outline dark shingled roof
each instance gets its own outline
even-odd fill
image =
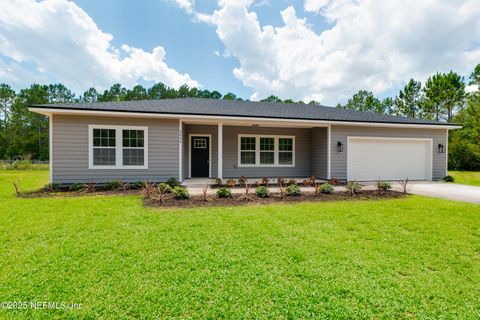
[[[278,103],[222,100],[195,98],[179,98],[172,99],[110,102],[86,103],[68,103],[33,105],[29,107],[78,110],[126,112],[192,115],[250,117],[284,119],[315,120],[383,123],[442,125],[456,125],[450,123],[388,115],[329,107],[318,105]]]

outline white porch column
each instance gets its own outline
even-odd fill
[[[183,123],[182,119],[179,119],[179,129],[178,134],[179,134],[178,138],[179,148],[179,181],[183,181],[183,137]]]
[[[219,121],[218,126],[218,133],[217,137],[218,145],[217,149],[218,157],[218,161],[217,165],[218,169],[217,178],[223,179],[223,123]]]

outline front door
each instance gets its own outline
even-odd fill
[[[210,155],[210,144],[209,142],[210,138],[206,136],[191,136],[190,146],[191,148],[191,177],[209,177]]]

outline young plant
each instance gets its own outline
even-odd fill
[[[232,193],[230,189],[226,187],[222,187],[217,190],[217,196],[220,198],[230,198],[232,197]]]
[[[129,183],[122,181],[124,180],[119,179],[117,180],[118,184],[117,190],[119,191],[123,191],[123,192],[127,191],[127,190],[129,187]]]
[[[387,191],[391,189],[392,188],[391,184],[387,181],[385,181],[377,180],[376,184],[377,192],[380,193],[383,191]]]
[[[449,182],[453,183],[455,180],[453,176],[448,175],[446,176],[442,179],[444,182]]]
[[[153,193],[155,190],[155,188],[154,183],[151,182],[147,180],[144,182],[144,186],[142,188],[142,193],[145,198],[150,198]]]
[[[246,177],[242,175],[243,176],[240,176],[238,181],[241,186],[245,186],[246,185],[248,181]]]
[[[158,186],[159,191],[161,191],[161,192],[166,194],[168,193],[172,193],[172,188],[169,184],[165,183],[160,183]]]
[[[92,182],[87,183],[86,187],[84,191],[88,193],[92,193],[95,192],[96,188],[96,183],[95,183],[91,181]]]
[[[206,202],[208,202],[208,192],[209,186],[208,184],[203,188],[202,189],[203,201]]]
[[[332,185],[334,186],[338,185],[338,179],[336,178],[331,178],[328,182]]]
[[[358,182],[354,181],[348,181],[345,187],[348,192],[353,196],[355,194],[360,192],[361,190],[361,186]]]
[[[176,199],[181,200],[186,200],[190,198],[189,192],[188,192],[187,188],[181,186],[177,186],[173,188],[173,193]]]
[[[297,184],[289,184],[285,189],[287,196],[299,196],[301,195],[301,191]]]
[[[408,193],[409,185],[409,181],[408,177],[403,180],[401,180],[400,179],[399,184],[404,194],[407,194]]]
[[[166,182],[166,184],[167,184],[172,188],[177,187],[175,186],[180,186],[180,182],[175,178],[174,177],[170,177]]]
[[[252,186],[246,183],[244,187],[245,187],[244,195],[244,199],[246,203],[247,202],[252,199],[249,195],[251,187]]]
[[[327,183],[320,184],[320,185],[319,189],[320,193],[327,194],[331,194],[334,190],[334,186],[326,182]]]
[[[270,194],[268,187],[264,186],[258,186],[255,191],[257,197],[260,198],[268,198]]]
[[[236,184],[236,181],[233,179],[229,179],[226,181],[226,185],[230,188],[234,188]]]
[[[309,179],[309,181],[311,185],[311,186],[315,186],[317,178],[316,176],[311,176]]]
[[[267,186],[269,185],[270,179],[267,177],[263,177],[262,180],[262,185]]]
[[[49,192],[56,192],[60,191],[60,185],[57,183],[50,183],[46,185],[45,185],[44,189]]]
[[[285,178],[283,177],[279,177],[277,180],[277,184],[280,186],[284,186],[285,184]]]
[[[304,187],[308,187],[310,184],[310,180],[308,179],[304,179],[302,183],[302,184]]]
[[[297,181],[294,179],[290,179],[287,184],[288,185],[297,185]]]
[[[320,194],[320,190],[321,184],[317,183],[314,183],[314,190],[315,196],[318,196]]]
[[[157,201],[162,204],[164,205],[166,204],[165,201],[167,194],[171,192],[171,190],[172,190],[170,186],[166,184],[163,184],[166,186],[161,187],[162,183],[157,186],[158,190],[158,194]],[[164,187],[167,186],[168,188]],[[168,192],[166,191],[169,190]]]
[[[216,179],[215,177],[215,185],[220,186],[224,185],[223,184],[223,183],[222,179],[217,177]]]
[[[120,180],[113,180],[108,182],[104,185],[104,189],[107,190],[113,191],[118,190],[120,186],[119,181]]]

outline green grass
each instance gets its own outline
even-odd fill
[[[468,171],[449,171],[449,174],[455,178],[455,183],[456,183],[475,186],[480,186],[480,172]]]
[[[312,203],[286,205],[160,210],[144,208],[138,196],[99,196],[66,198],[16,199],[9,181],[24,174],[23,188],[39,187],[48,180],[46,171],[9,172],[3,171],[0,175],[0,301],[45,301],[82,303],[81,310],[0,310],[0,318],[102,318],[106,319],[165,318],[333,318],[341,319],[362,318],[472,319],[480,317],[480,208],[476,205],[414,196],[403,199],[379,201]]]

